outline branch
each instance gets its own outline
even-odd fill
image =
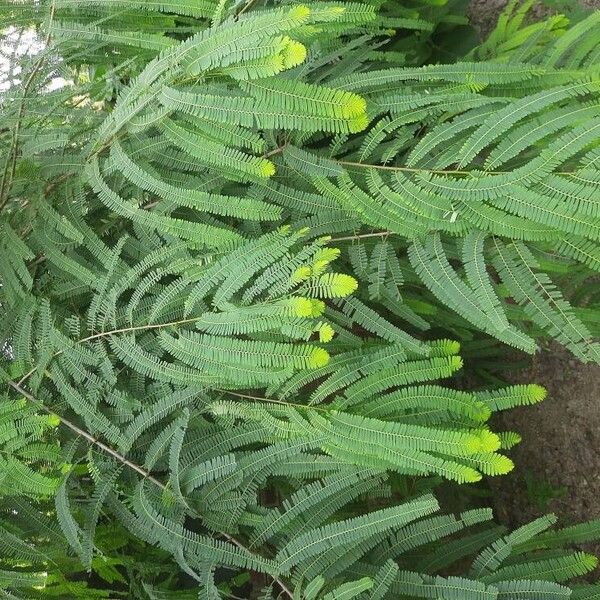
[[[175,327],[183,324],[192,323],[197,321],[202,317],[194,317],[192,318],[164,323],[146,325],[134,326],[101,332],[73,341],[73,345],[75,345],[122,333],[127,333],[139,331],[144,331],[163,328],[166,327]],[[33,367],[30,371],[23,375],[16,385],[20,386],[32,375],[36,372],[37,367]],[[51,360],[63,354],[65,349],[56,351],[52,356]],[[13,385],[14,382],[10,381],[8,385]]]
[[[24,85],[19,109],[7,158],[0,188],[0,213],[8,202],[9,191],[15,173],[18,150],[18,145],[20,130],[25,112],[25,101],[30,88],[34,80],[41,68],[45,60],[44,52],[42,51],[40,58],[37,60],[31,72]],[[49,17],[48,29],[48,33],[45,39],[44,44],[46,50],[50,41],[52,20],[54,19],[56,0],[52,0]]]
[[[121,463],[139,474],[145,479],[151,482],[162,490],[167,490],[167,486],[156,478],[147,470],[133,462],[69,420],[59,415],[61,423],[76,434],[82,437],[95,446]],[[50,415],[55,415],[55,413],[17,383],[9,380],[8,385],[42,411]],[[235,546],[251,554],[253,553],[233,536],[224,532],[219,532],[220,535]],[[274,580],[284,593],[291,599],[293,599],[293,593],[281,579],[273,576]]]
[[[236,16],[236,20],[238,18],[249,9],[256,0],[247,0],[246,4],[243,7],[238,13]]]
[[[114,458],[164,490],[167,489],[165,485],[153,476],[149,472],[105,444],[101,441],[66,418],[59,416],[62,424],[72,431]],[[17,383],[9,380],[8,385],[44,412],[50,415],[56,414]]]
[[[491,175],[502,175],[514,173],[514,171],[461,170],[455,169],[435,169],[412,167],[402,166],[382,165],[340,160],[334,160],[338,164],[351,167],[404,172],[417,174],[422,173],[442,175],[480,176]],[[576,175],[576,171],[555,171],[554,175],[571,176]]]
[[[357,234],[352,236],[348,236],[333,238],[330,239],[329,242],[350,241],[367,238],[378,237],[386,237],[390,235],[394,235],[395,233],[391,231],[382,231],[380,232],[376,232],[364,234]]]
[[[231,396],[256,402],[261,402],[274,404],[288,407],[292,407],[305,410],[321,412],[331,414],[335,410],[310,404],[305,404],[293,403],[266,397],[255,396],[216,388],[210,388],[216,392],[226,394]]]

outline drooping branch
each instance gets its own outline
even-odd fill
[[[110,447],[88,432],[84,430],[68,419],[58,415],[62,424],[73,432],[112,457],[119,462],[136,472],[162,489],[166,489],[165,485],[157,479],[148,471],[141,467]],[[9,381],[8,385],[34,405],[40,410],[50,415],[56,414],[16,382]]]
[[[164,491],[167,490],[167,486],[162,482],[153,476],[150,472],[106,444],[65,417],[58,415],[61,424],[122,464],[140,475]],[[14,390],[34,405],[40,410],[50,415],[55,415],[56,413],[46,406],[21,386],[17,383],[9,380],[8,385]],[[240,549],[250,553],[252,552],[241,542],[231,535],[224,532],[219,532],[219,535]],[[291,599],[293,598],[293,593],[281,579],[274,576],[273,578],[275,582],[286,595]]]

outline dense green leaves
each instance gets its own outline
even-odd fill
[[[491,431],[492,413],[542,401],[546,391],[538,384],[507,386],[494,377],[484,390],[472,377],[448,382],[471,363],[481,333],[532,354],[544,336],[554,337],[584,361],[599,361],[597,324],[591,318],[598,296],[586,286],[600,265],[598,206],[598,17],[593,15],[569,28],[565,18],[524,26],[524,12],[512,1],[489,40],[452,60],[441,45],[464,20],[441,0],[291,3],[286,1],[139,0],[12,0],[0,3],[9,67],[1,92],[0,229],[0,375],[8,389],[0,400],[0,594],[8,598],[203,598],[247,597],[325,600],[416,598],[471,600],[567,598],[569,580],[595,568],[594,558],[565,546],[599,537],[595,522],[552,532],[553,517],[543,517],[508,534],[485,508],[444,514],[433,493],[438,485],[471,484],[514,468],[506,451],[520,439],[517,433]],[[17,44],[28,36],[40,42],[40,52],[24,52]],[[593,597],[595,587],[579,587],[573,597]]]

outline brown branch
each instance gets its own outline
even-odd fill
[[[268,158],[270,157],[278,154],[285,150],[288,144],[284,144],[268,152],[261,157],[263,158]]]
[[[337,163],[341,165],[360,168],[371,168],[380,170],[397,171],[413,173],[426,173],[446,175],[470,175],[473,173],[468,170],[442,170],[422,168],[415,168],[403,166],[399,166],[381,165],[366,163],[348,161],[340,160],[336,160]],[[499,172],[494,173],[499,175]],[[491,174],[493,172],[487,172]]]
[[[468,176],[487,175],[501,175],[510,174],[515,171],[482,171],[449,169],[435,169],[412,167],[402,166],[382,165],[366,163],[338,160],[334,159],[336,163],[345,166],[360,168],[393,171],[405,172],[418,174],[421,173],[444,175],[464,175]],[[571,176],[576,175],[575,171],[557,171],[552,173],[556,175]]]
[[[156,478],[152,476],[150,472],[137,465],[101,441],[66,418],[59,416],[61,423],[72,431],[114,458],[136,472],[165,491],[166,486]],[[50,415],[54,415],[55,413],[17,383],[9,380],[8,385],[41,410]]]
[[[350,241],[367,238],[380,237],[385,237],[390,235],[394,235],[394,232],[390,231],[382,231],[378,232],[363,234],[357,234],[352,236],[348,236],[333,238],[330,239],[329,242]]]
[[[145,479],[151,482],[165,492],[167,486],[153,476],[150,472],[127,458],[86,431],[79,427],[71,421],[61,416],[57,415],[63,425],[121,463],[139,474]],[[50,415],[55,415],[55,413],[17,383],[9,380],[8,385],[42,411]],[[253,553],[233,536],[224,532],[218,532],[222,537],[240,549],[251,554]],[[288,595],[291,600],[293,597],[293,593],[281,579],[273,576],[274,580],[284,593]]]
[[[67,180],[72,177],[75,173],[64,173],[52,181],[49,181],[44,188],[44,195],[46,195],[63,182]]]
[[[307,404],[292,403],[267,397],[263,397],[246,394],[215,388],[210,388],[215,392],[227,394],[231,396],[254,401],[274,404],[282,406],[298,408],[301,409],[317,411],[331,414],[332,410],[324,407],[315,406],[311,404],[305,405]]]
[[[247,0],[246,4],[243,7],[238,13],[236,16],[236,20],[238,18],[252,6],[256,0]]]
[[[171,326],[175,327],[182,324],[191,323],[197,321],[201,317],[194,317],[192,318],[164,323],[128,327],[101,332],[82,338],[73,342],[73,345],[75,345],[121,333],[125,333],[158,329]],[[32,375],[36,372],[37,367],[34,367],[22,377],[16,385],[20,386]],[[52,355],[52,359],[63,354],[65,350],[59,350]],[[12,385],[14,382],[10,381],[8,385]]]

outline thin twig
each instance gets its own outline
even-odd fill
[[[75,345],[121,333],[126,333],[150,330],[173,326],[173,327],[184,324],[191,323],[198,321],[201,317],[194,317],[192,318],[164,323],[137,326],[115,329],[91,335],[74,341],[72,345]],[[21,386],[30,376],[34,374],[37,368],[35,367],[22,376],[17,385]],[[53,359],[63,354],[66,350],[59,350],[53,354],[51,358]]]
[[[246,4],[244,6],[239,12],[236,17],[237,18],[238,18],[251,7],[255,0],[247,0]]]
[[[297,408],[301,409],[318,411],[328,413],[332,413],[331,409],[309,405],[288,402],[271,398],[256,396],[215,388],[210,388],[215,392],[227,394],[235,397],[260,402],[270,403],[283,406]]]
[[[8,202],[10,187],[15,175],[18,150],[18,146],[19,136],[23,118],[25,113],[25,101],[30,88],[35,78],[39,72],[45,60],[45,56],[44,52],[47,48],[49,44],[51,35],[51,27],[54,17],[56,0],[52,0],[49,17],[48,32],[44,42],[44,50],[42,50],[40,58],[36,62],[23,87],[23,92],[10,146],[0,188],[0,213]]]
[[[168,487],[157,479],[147,470],[133,462],[69,420],[59,415],[60,423],[106,453],[122,464],[133,470],[165,492]],[[8,385],[42,411],[50,415],[55,415],[55,413],[17,383],[9,380]],[[218,532],[221,536],[240,549],[251,554],[253,553],[234,537],[224,532]],[[284,593],[288,595],[291,600],[293,597],[293,593],[282,580],[273,575],[274,580]]]
[[[334,161],[340,165],[360,168],[393,171],[413,173],[417,174],[422,173],[444,175],[465,175],[469,176],[484,175],[504,175],[514,173],[514,171],[484,171],[449,169],[434,169],[413,167],[401,166],[383,165],[339,160]],[[552,173],[556,175],[569,176],[577,175],[575,171],[557,171]]]
[[[413,173],[422,173],[422,172],[434,174],[449,175],[471,175],[473,171],[465,170],[445,170],[421,168],[417,168],[402,166],[381,165],[375,164],[356,162],[340,160],[336,160],[337,163],[341,165],[360,168],[371,168],[380,170],[397,171]],[[486,172],[491,174],[493,172]],[[493,174],[500,174],[497,172]]]
[[[184,319],[177,321],[147,325],[142,325],[110,330],[111,331],[101,332],[79,339],[73,343],[78,344],[113,335],[115,334],[149,330],[191,323],[198,321],[201,317],[191,317],[193,318]],[[58,352],[55,356],[59,354]]]
[[[270,157],[278,154],[285,150],[288,144],[284,144],[268,152],[261,157],[263,158],[268,158]]]
[[[348,236],[332,238],[328,241],[332,242],[347,241],[352,241],[365,238],[381,237],[385,237],[390,235],[394,235],[394,232],[385,230],[387,231],[376,232],[365,234],[357,234],[352,236]]]
[[[101,441],[66,418],[59,416],[62,424],[75,433],[99,448],[120,462],[136,472],[165,491],[166,486],[156,478],[152,476],[150,472],[137,465]],[[55,413],[17,383],[10,381],[7,384],[41,410],[51,415]]]

